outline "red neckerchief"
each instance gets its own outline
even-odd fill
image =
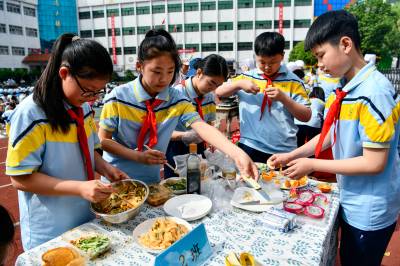
[[[343,100],[347,94],[348,93],[339,89],[336,89],[336,98],[330,107],[322,128],[321,132],[315,151],[315,157],[318,158],[321,152],[322,147],[324,140],[330,129],[333,123],[334,125],[334,140],[331,146],[332,147],[336,141],[336,122],[338,121],[340,113],[341,105]]]
[[[146,100],[145,103],[147,110],[147,114],[144,118],[143,123],[141,129],[137,138],[137,147],[139,151],[143,151],[144,140],[146,135],[149,130],[150,132],[148,146],[151,148],[156,145],[158,141],[157,134],[157,123],[154,111],[154,107],[155,108],[160,105],[163,101],[159,99],[156,99],[152,100]]]
[[[91,160],[87,138],[84,125],[84,120],[83,109],[80,107],[75,107],[75,108],[67,110],[68,113],[72,120],[76,122],[77,126],[77,134],[81,152],[82,152],[84,159],[84,163],[86,168],[87,178],[89,180],[94,180],[94,173]]]
[[[269,86],[272,86],[272,82],[279,74],[279,72],[277,72],[271,77],[268,76],[263,73],[261,76],[267,81],[266,86],[264,92],[263,101],[262,101],[260,118],[259,119],[261,120],[265,110],[266,105],[268,105],[268,111],[271,112],[272,101],[268,96],[266,91]]]

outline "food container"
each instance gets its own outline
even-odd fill
[[[145,194],[144,196],[138,205],[134,208],[129,209],[125,211],[115,214],[108,214],[97,211],[94,203],[91,203],[91,211],[102,218],[106,221],[115,224],[122,223],[127,221],[134,217],[138,213],[140,208],[146,200],[149,194],[149,189],[147,185],[141,181],[137,180],[122,180],[111,184],[115,187],[122,182],[131,182],[137,184],[135,185],[143,186],[145,189]]]

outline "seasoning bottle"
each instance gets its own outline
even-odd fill
[[[189,144],[189,155],[187,159],[187,194],[191,194],[195,193],[200,194],[201,190],[201,178],[200,164],[201,160],[199,156],[197,154],[197,144],[193,143]]]

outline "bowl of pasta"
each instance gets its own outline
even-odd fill
[[[144,183],[138,180],[131,180],[124,180],[112,183],[112,185],[115,190],[108,198],[98,203],[91,203],[91,211],[97,215],[101,217],[106,221],[112,223],[122,223],[127,221],[132,218],[138,213],[140,208],[146,200],[149,194],[149,190],[148,186]]]

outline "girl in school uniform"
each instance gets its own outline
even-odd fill
[[[195,64],[196,74],[188,79],[184,80],[179,85],[175,86],[176,89],[181,91],[191,102],[196,108],[196,110],[199,114],[201,119],[212,126],[216,118],[216,108],[213,91],[226,81],[228,74],[228,67],[224,58],[216,54],[212,54],[198,61]],[[194,130],[189,130],[182,124],[179,123],[172,135],[171,140],[168,146],[166,154],[168,162],[172,165],[175,165],[173,157],[177,155],[188,154],[189,150],[188,145],[191,143],[198,143],[198,153],[203,155],[206,144]],[[164,176],[167,178],[175,175],[171,169],[165,166],[164,167]]]
[[[140,73],[139,77],[133,81],[118,87],[106,96],[100,120],[99,136],[104,150],[104,159],[125,172],[131,177],[149,183],[160,182],[160,164],[166,163],[165,153],[172,134],[178,124],[182,124],[198,133],[201,138],[233,158],[242,174],[254,177],[258,174],[254,164],[247,154],[227,140],[219,131],[202,120],[190,100],[183,92],[170,87],[174,82],[180,68],[180,60],[175,43],[169,33],[164,30],[149,30],[139,47],[137,67]]]
[[[124,173],[104,161],[94,149],[100,146],[92,113],[87,101],[93,100],[104,91],[104,87],[110,79],[113,69],[108,52],[99,44],[93,40],[80,39],[72,34],[63,34],[54,44],[52,54],[46,67],[36,85],[33,94],[21,102],[10,118],[9,129],[9,140],[6,167],[6,174],[10,176],[12,183],[18,190],[22,242],[24,250],[28,250],[94,218],[89,209],[89,202],[97,202],[107,198],[112,191],[111,186],[94,179],[94,171],[114,181],[128,177]]]

